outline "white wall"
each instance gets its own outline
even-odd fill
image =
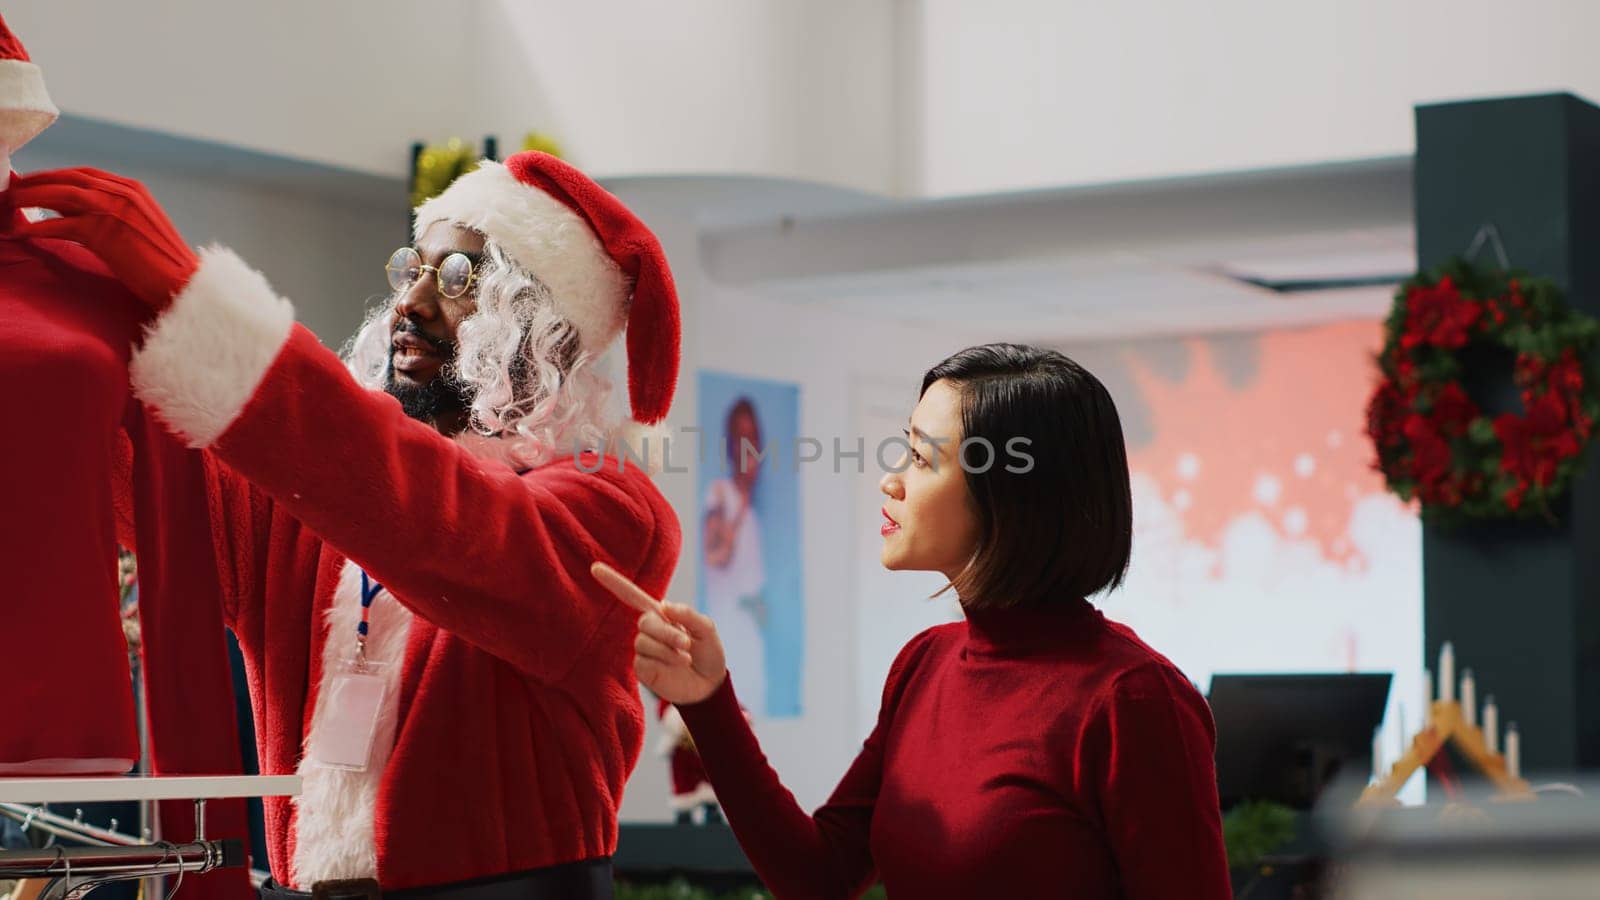
[[[1591,46],[1600,26],[1600,5],[1589,0],[1529,0],[1514,6],[1483,0],[1226,0],[1200,3],[1171,0],[1003,0],[978,4],[957,0],[923,0],[921,7],[921,98],[910,143],[922,152],[916,193],[966,193],[1412,153],[1412,106],[1419,102],[1566,89],[1600,101],[1600,63]]]
[[[549,129],[567,141],[574,159],[604,174],[686,172],[791,176],[881,191],[889,189],[893,178],[892,66],[893,6],[888,0],[811,0],[805,3],[698,0],[681,3],[576,4],[551,0],[496,0],[504,20],[526,52],[526,64],[548,114]],[[520,95],[507,91],[498,102],[514,108]],[[516,122],[503,108],[497,115]]]
[[[1561,89],[1600,99],[1600,67],[1588,43],[1600,27],[1600,4],[1582,0],[1528,0],[1515,10],[1487,0],[1130,0],[1001,0],[980,4],[957,0],[694,0],[667,5],[641,0],[587,5],[541,0],[364,0],[247,4],[181,0],[105,3],[82,0],[11,0],[4,14],[42,64],[59,106],[82,115],[388,175],[404,174],[411,141],[497,134],[512,147],[529,128],[555,134],[578,164],[603,175],[685,172],[778,175],[906,195],[942,195],[1403,154],[1412,149],[1412,107],[1416,102]]]
[[[4,13],[43,70],[54,101],[65,111],[143,128],[252,148],[376,173],[402,175],[407,171],[412,139],[478,138],[487,121],[475,53],[485,14],[482,3],[455,5],[413,0],[339,2],[216,3],[203,0],[143,0],[137,3],[101,3],[82,0],[11,0]]]
[[[710,0],[665,5],[644,0],[591,5],[521,0],[356,0],[334,3],[300,0],[250,4],[181,0],[105,3],[86,0],[11,0],[4,15],[43,68],[56,104],[71,113],[382,174],[404,175],[412,141],[497,134],[509,151],[527,130],[547,131],[563,142],[574,162],[601,175],[675,172],[770,173],[887,191],[893,180],[892,62],[893,4],[888,0],[827,0],[799,3]]]

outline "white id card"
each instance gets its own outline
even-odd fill
[[[312,761],[318,766],[354,771],[363,771],[367,768],[386,686],[385,680],[376,672],[376,666],[370,665],[363,671],[348,671],[337,676],[330,687],[324,720],[318,724],[315,746],[312,750]]]

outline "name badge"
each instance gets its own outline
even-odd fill
[[[316,737],[311,752],[312,762],[322,767],[363,772],[368,766],[387,683],[376,671],[378,667],[368,663],[363,670],[346,672],[337,676],[329,689],[323,720],[318,723]]]

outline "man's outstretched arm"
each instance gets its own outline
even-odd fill
[[[207,251],[199,275],[155,326],[133,363],[133,386],[175,430],[189,438],[208,434],[210,451],[365,570],[420,616],[545,679],[561,679],[613,609],[588,578],[589,563],[598,557],[665,587],[679,547],[678,521],[644,472],[608,461],[595,472],[581,471],[576,460],[566,458],[519,476],[501,463],[477,457],[423,423],[408,418],[394,399],[358,386],[338,359],[301,326],[290,326],[267,366],[228,392],[232,399],[214,406],[218,382],[207,381],[199,398],[184,395],[207,378],[196,364],[192,340],[228,341],[226,328],[191,329],[188,317],[192,310],[282,302],[254,290],[265,281],[231,281],[223,288],[206,277],[214,268],[248,271],[231,253]]]
[[[138,184],[100,173],[39,175],[38,203],[65,215],[34,226],[85,244],[160,312],[130,366],[136,394],[192,446],[204,447],[364,569],[420,616],[545,680],[558,680],[571,670],[616,606],[587,575],[592,560],[605,559],[650,590],[664,591],[681,543],[676,517],[644,473],[609,462],[597,472],[584,472],[570,459],[519,476],[501,464],[478,458],[428,426],[407,418],[393,399],[357,386],[338,359],[294,321],[291,305],[229,250],[209,250],[199,260],[169,262],[188,250]]]

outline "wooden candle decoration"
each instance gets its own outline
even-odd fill
[[[1479,727],[1463,705],[1475,692],[1475,684],[1461,693],[1468,695],[1457,701],[1453,684],[1447,689],[1444,677],[1454,678],[1454,660],[1447,643],[1446,657],[1441,660],[1439,697],[1428,706],[1421,729],[1412,739],[1408,748],[1386,771],[1375,773],[1374,781],[1362,793],[1356,806],[1396,806],[1398,792],[1419,768],[1423,767],[1448,745],[1454,746],[1471,765],[1496,787],[1496,800],[1512,802],[1536,799],[1520,772],[1520,738],[1513,723],[1509,728],[1504,741],[1505,753],[1496,752],[1500,735],[1490,733],[1498,728],[1499,711],[1490,697],[1484,711],[1483,727]]]

